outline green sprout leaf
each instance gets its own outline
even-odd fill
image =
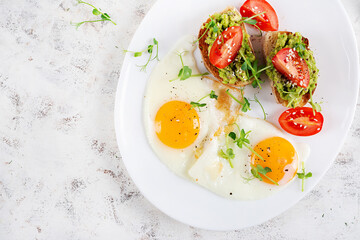
[[[225,153],[222,149],[220,151],[219,149],[218,156],[225,159],[229,161],[230,167],[233,168],[233,165],[231,160],[235,158],[235,154],[233,153],[233,149],[231,148],[227,148]]]
[[[153,47],[155,46],[151,45],[148,45],[147,50],[147,52],[151,54],[153,51]]]
[[[245,19],[244,22],[251,25],[255,25],[257,22],[257,20],[253,19]]]
[[[216,92],[212,90],[209,96],[211,99],[216,99],[217,101],[218,96],[214,93]]]
[[[236,133],[234,132],[230,132],[228,135],[231,139],[236,140]]]
[[[180,80],[185,80],[191,77],[192,73],[192,69],[188,66],[182,66],[184,67],[180,69],[178,76]]]
[[[246,112],[250,110],[251,110],[249,101],[248,100],[246,97],[243,97],[244,101],[244,105],[243,103],[241,110],[243,111],[241,112]]]
[[[306,179],[312,177],[312,173],[310,172],[306,173],[305,170],[304,162],[302,162],[302,171],[301,173],[297,173],[298,178],[302,180],[302,193],[304,190],[304,184]]]
[[[207,97],[210,97],[212,99],[216,99],[217,101],[218,96],[214,93],[216,92],[212,90],[210,93],[201,98],[196,102],[191,102],[190,105],[192,106],[191,109],[197,107],[200,112],[200,107],[202,107],[206,106],[206,103],[202,103],[202,105],[200,102]]]
[[[102,13],[100,11],[94,8],[92,12],[94,16],[95,15],[99,15]]]
[[[78,28],[85,23],[91,23],[98,22],[109,21],[113,23],[114,25],[118,25],[113,21],[111,20],[110,16],[106,13],[101,12],[101,10],[93,5],[89,3],[79,0],[78,0],[78,4],[84,4],[89,6],[93,8],[92,13],[92,14],[96,16],[100,15],[100,19],[94,20],[89,20],[75,23],[71,22],[70,23],[77,28]]]
[[[298,53],[301,58],[304,58],[304,52],[306,49],[306,47],[304,43],[296,43],[295,45],[295,49]]]
[[[103,13],[102,15],[101,13],[101,18],[105,20],[109,20],[110,18],[110,17],[107,13]]]
[[[178,55],[180,58],[181,63],[182,67],[179,71],[177,78],[169,80],[170,82],[174,81],[178,79],[182,81],[192,77],[201,77],[205,75],[208,75],[209,73],[196,74],[192,75],[192,70],[189,66],[185,66],[183,60],[182,55],[186,52],[180,52],[182,53],[178,53]]]
[[[242,97],[242,101],[241,101],[234,96],[234,95],[229,92],[229,89],[227,89],[226,92],[226,94],[230,96],[231,98],[237,102],[242,106],[241,110],[244,112],[246,112],[252,109],[250,107],[250,101],[249,103],[248,99],[243,96],[243,90],[241,90]]]
[[[134,55],[134,57],[138,57],[142,56],[142,52],[135,52]]]
[[[123,50],[124,53],[130,52],[131,54],[132,52],[134,57],[138,57],[142,56],[145,52],[149,53],[149,56],[147,62],[143,65],[137,66],[140,67],[141,72],[142,71],[146,71],[146,69],[149,63],[155,59],[156,59],[159,61],[158,53],[159,47],[158,41],[154,38],[153,39],[154,44],[152,44],[148,45],[146,49],[142,51],[138,51],[136,52],[127,50]],[[152,59],[154,49],[156,46],[156,56],[153,58]]]

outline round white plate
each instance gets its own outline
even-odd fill
[[[146,56],[134,58],[128,54],[125,59],[118,84],[115,108],[115,127],[118,143],[123,160],[130,175],[141,192],[152,204],[174,219],[196,227],[214,230],[229,230],[238,229],[261,223],[281,213],[292,206],[317,184],[330,166],[340,150],[353,118],[357,100],[359,84],[357,46],[350,22],[340,1],[334,0],[269,0],[279,16],[280,30],[298,31],[308,38],[316,59],[320,74],[314,100],[325,101],[322,105],[325,122],[322,132],[314,136],[305,138],[291,137],[296,141],[309,143],[312,151],[307,162],[307,170],[313,172],[313,177],[306,181],[306,191],[301,193],[299,180],[295,180],[284,190],[266,199],[254,201],[238,201],[222,198],[199,186],[172,173],[155,155],[147,142],[143,124],[143,102],[147,81],[156,61],[150,63],[146,73],[140,72],[137,66],[146,62]],[[128,49],[135,50],[143,50],[155,37],[159,42],[159,52],[160,58],[168,53],[178,39],[187,34],[197,35],[199,28],[209,15],[232,5],[239,8],[245,0],[158,0],[144,19],[134,36]],[[276,104],[269,87],[267,83],[258,96],[268,114],[268,121],[278,125],[277,118],[285,108]],[[261,113],[254,108],[251,114],[261,117]]]

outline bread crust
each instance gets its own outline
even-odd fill
[[[240,80],[238,82],[237,80],[235,84],[224,84],[222,79],[219,74],[219,69],[210,63],[209,54],[208,50],[209,46],[205,41],[206,39],[206,35],[204,35],[199,41],[199,47],[203,61],[203,62],[205,66],[208,70],[215,78],[210,78],[217,81],[227,86],[234,88],[244,87],[245,86],[252,83],[254,79],[253,78],[246,82],[246,83]],[[206,30],[206,28],[202,28],[210,21],[210,17],[206,22],[205,21],[199,31],[198,38],[199,38],[203,35]],[[236,8],[232,7],[228,7],[220,13],[224,13],[235,9],[238,13],[240,16],[240,14]],[[243,22],[240,26],[246,32],[247,32],[244,24]],[[249,40],[249,44],[251,48],[254,55],[255,55],[251,42]]]
[[[282,33],[281,34],[285,33],[289,35],[294,33],[287,31],[278,31],[276,32],[269,32],[265,35],[263,43],[263,51],[265,59],[267,59],[267,58],[275,47],[277,41],[278,33]],[[272,79],[270,84],[277,103],[281,104],[286,107],[288,106],[289,102],[281,98],[279,93],[274,84],[274,80],[273,82]],[[305,105],[310,99],[310,93],[308,92],[302,96],[302,99],[297,107],[301,107]],[[309,41],[307,38],[303,37],[302,39],[308,50],[309,50]],[[314,89],[313,88],[312,94],[314,94],[317,84],[316,85]],[[281,77],[285,80],[286,78],[283,76]]]

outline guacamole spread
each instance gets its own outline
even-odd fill
[[[313,52],[307,49],[302,39],[301,33],[297,33],[293,34],[279,33],[275,47],[267,58],[267,66],[272,66],[265,71],[269,77],[273,82],[282,99],[289,102],[287,107],[296,108],[302,100],[302,96],[308,93],[313,91],[316,87],[317,80],[318,76],[318,70],[316,66],[315,60],[313,56]],[[309,86],[306,88],[299,87],[288,80],[279,72],[277,71],[272,63],[272,59],[276,54],[279,51],[284,48],[294,48],[298,53],[306,62],[308,66],[309,70],[310,78]]]
[[[219,69],[219,76],[223,79],[223,83],[228,84],[234,84],[238,81],[247,82],[251,79],[247,71],[242,70],[241,67],[245,60],[241,56],[245,56],[252,65],[255,61],[255,57],[250,46],[250,37],[243,28],[243,39],[241,47],[237,56],[233,62],[229,65],[223,69]],[[221,32],[232,26],[241,26],[241,17],[239,13],[235,10],[230,10],[224,13],[217,13],[210,17],[216,22],[216,23]],[[218,33],[213,32],[213,28],[209,28],[205,42],[209,45],[208,54],[212,46],[218,36]]]

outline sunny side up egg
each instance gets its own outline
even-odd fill
[[[270,195],[281,189],[295,176],[300,162],[306,159],[309,152],[307,145],[294,143],[285,137],[279,129],[264,120],[245,116],[240,111],[241,106],[226,94],[226,87],[211,80],[198,77],[193,77],[183,81],[178,80],[168,81],[177,77],[179,71],[182,67],[178,53],[183,52],[183,62],[193,70],[193,74],[199,73],[193,54],[196,46],[192,44],[194,37],[188,36],[179,41],[171,52],[161,60],[153,71],[149,80],[144,101],[144,120],[147,138],[152,148],[161,161],[171,170],[178,175],[194,182],[221,196],[233,199],[246,200],[260,199]],[[244,146],[240,149],[227,135],[232,131],[239,135],[239,131],[234,123],[247,132],[250,131],[248,138],[251,146],[261,158]],[[272,172],[267,173],[267,176],[277,182],[279,186],[273,184],[263,176],[263,182],[253,178],[251,171],[251,165],[271,168]],[[197,101],[211,92],[213,89],[218,96],[218,100],[206,98],[200,102],[207,104],[200,109],[191,108],[190,101]],[[232,148],[235,158],[230,161],[219,156],[219,151],[226,151],[227,148]],[[230,90],[232,94],[239,98],[241,97],[238,91]]]

